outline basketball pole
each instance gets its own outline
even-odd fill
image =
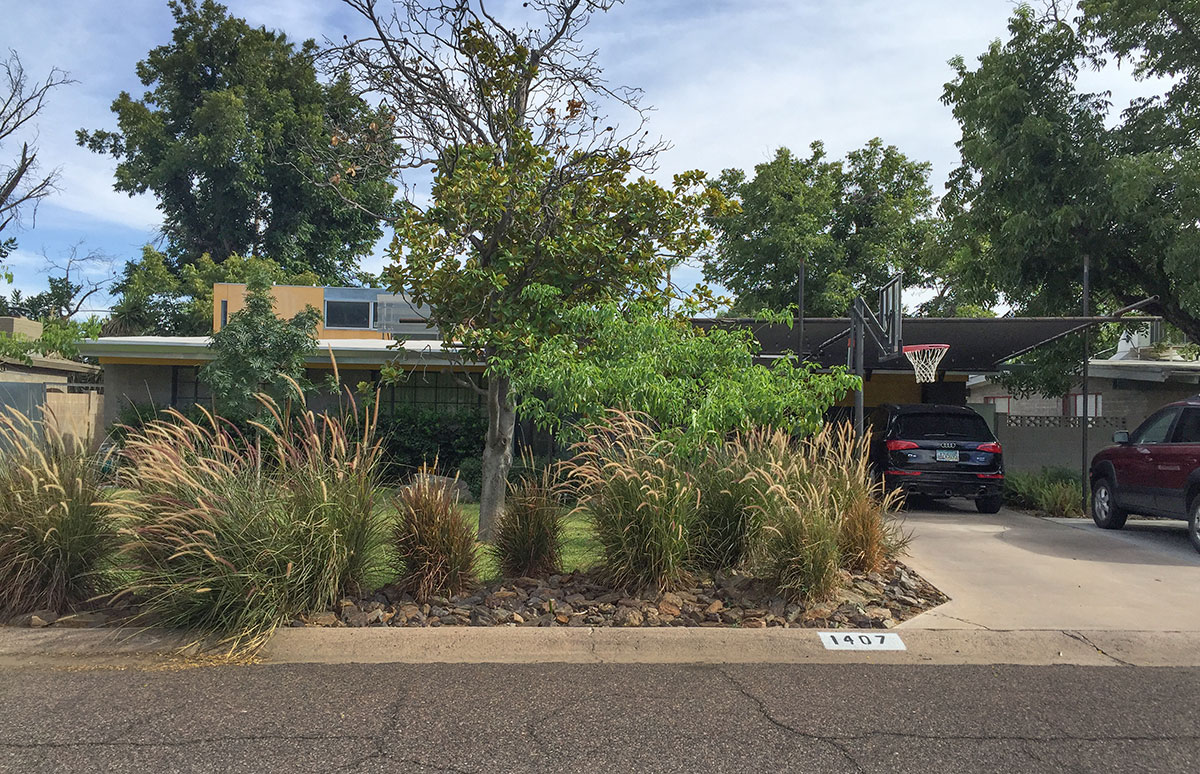
[[[855,393],[855,426],[857,435],[861,438],[864,434],[864,405],[865,375],[863,346],[865,335],[865,315],[860,307],[865,303],[860,297],[855,299],[853,310],[853,329],[852,334],[854,345],[854,372],[860,379],[859,389]]]
[[[1088,446],[1089,390],[1089,349],[1090,339],[1088,326],[1082,329],[1083,345],[1082,369],[1081,454],[1081,509],[1085,515],[1088,511],[1089,469]],[[1090,312],[1090,258],[1086,252],[1083,256],[1082,294],[1083,318],[1088,319]]]

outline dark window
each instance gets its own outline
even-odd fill
[[[371,302],[337,301],[326,301],[325,327],[332,328],[346,328],[367,329],[371,327],[370,313],[371,309]]]
[[[1174,436],[1174,442],[1179,443],[1200,443],[1200,409],[1194,408],[1189,408],[1184,410],[1176,429]]]
[[[173,366],[172,371],[172,396],[171,405],[181,410],[186,409],[198,403],[206,404],[211,402],[211,393],[208,387],[199,377],[199,367],[189,366]]]
[[[1175,417],[1178,413],[1176,409],[1167,409],[1154,415],[1140,426],[1133,435],[1131,441],[1135,444],[1153,444],[1165,442]]]
[[[898,417],[896,437],[902,439],[918,440],[949,439],[976,441],[991,441],[993,437],[985,421],[979,415],[958,414],[917,413],[915,414],[903,414]]]
[[[220,321],[219,330],[224,328],[226,326],[228,319],[228,300],[222,300],[220,304]]]
[[[460,383],[451,372],[412,372],[405,381],[395,384],[381,386],[380,399],[380,409],[386,413],[401,405],[412,405],[443,410],[450,410],[462,408],[479,408],[483,406],[483,398],[476,391]],[[476,383],[485,386],[486,382],[479,376],[475,375]]]

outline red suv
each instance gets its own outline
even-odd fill
[[[1092,489],[1092,516],[1097,526],[1107,529],[1121,529],[1129,513],[1188,520],[1188,536],[1195,548],[1200,552],[1200,396],[1168,405],[1149,417],[1134,432],[1118,431],[1114,435],[1115,446],[1104,449],[1093,458],[1090,470]]]

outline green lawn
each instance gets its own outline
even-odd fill
[[[568,572],[586,569],[597,563],[600,557],[599,545],[592,534],[585,517],[581,514],[573,514],[565,522],[563,560],[564,570]],[[498,574],[493,557],[481,545],[478,564],[480,577],[485,581],[495,579]],[[464,513],[474,526],[478,527],[479,509],[478,504],[463,504]]]

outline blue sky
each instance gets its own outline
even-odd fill
[[[932,162],[934,191],[939,193],[956,160],[957,125],[939,99],[951,72],[946,60],[961,53],[971,62],[995,38],[1004,37],[1011,0],[629,0],[590,25],[586,42],[600,49],[602,63],[611,82],[641,87],[654,109],[650,127],[674,146],[660,158],[658,177],[667,182],[675,171],[698,168],[714,174],[727,167],[749,168],[768,159],[779,145],[803,151],[814,140],[823,140],[832,156],[839,156],[878,135],[913,158]],[[61,169],[60,191],[45,202],[17,236],[21,247],[10,259],[16,287],[28,292],[45,288],[46,257],[61,258],[74,244],[112,256],[118,267],[156,236],[159,217],[152,196],[130,197],[112,190],[112,160],[75,146],[75,129],[116,128],[108,105],[121,90],[141,93],[134,66],[151,48],[169,41],[172,18],[164,0],[58,0],[21,3],[6,0],[0,49],[16,49],[33,77],[59,66],[78,82],[55,91],[37,129],[43,163]],[[281,29],[293,39],[340,37],[356,19],[338,0],[228,0],[229,9],[255,24]],[[1112,89],[1117,106],[1139,89],[1120,77],[1088,86]],[[695,269],[676,276],[683,282],[700,280]],[[365,268],[378,271],[382,262],[376,257]],[[517,0],[492,0],[500,8]]]

